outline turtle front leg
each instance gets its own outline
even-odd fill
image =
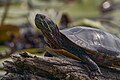
[[[82,59],[85,64],[87,64],[87,65],[91,72],[90,73],[91,76],[99,75],[103,75],[102,74],[99,67],[98,66],[90,57],[84,54],[81,54],[79,57]]]

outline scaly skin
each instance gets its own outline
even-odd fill
[[[96,63],[102,66],[107,67],[120,68],[120,58],[119,58],[112,56],[105,55],[104,53],[100,53],[94,52],[89,50],[89,52],[92,52],[92,54],[90,53],[87,54],[91,55],[92,55],[92,56],[95,60]],[[67,51],[63,49],[55,49],[48,47],[46,47],[47,50],[52,51],[58,54],[61,54],[67,57],[80,61],[81,61],[83,60],[78,57]],[[101,59],[102,61],[103,62],[100,61]],[[97,61],[96,62],[96,60],[97,60]]]
[[[118,57],[105,54],[105,53],[94,52],[91,54],[92,53],[88,53],[96,63],[102,66],[107,67],[120,68],[120,58]]]

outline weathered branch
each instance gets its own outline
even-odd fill
[[[31,56],[26,53],[21,53],[23,54],[19,54],[22,56],[14,56],[12,57],[13,61],[8,61],[4,62],[4,65],[3,63],[5,69],[8,74],[3,77],[2,80],[49,80],[47,79],[52,80],[120,80],[120,72],[117,70],[109,69],[105,68],[101,68],[101,70],[103,74],[102,76],[95,76],[94,79],[89,76],[89,73],[87,69],[83,67],[86,65],[79,62],[69,59],[60,58],[52,57],[41,57]]]

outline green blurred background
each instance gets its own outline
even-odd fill
[[[53,21],[59,25],[59,29],[64,29],[69,27],[78,26],[83,26],[97,28],[111,33],[117,36],[118,37],[120,37],[120,0],[0,0],[0,76],[4,75],[5,71],[3,69],[3,64],[2,66],[3,61],[7,60],[11,60],[10,57],[11,54],[17,54],[22,51],[27,51],[34,54],[34,55],[38,55],[40,56],[44,55],[44,54],[46,50],[44,49],[45,45],[45,42],[43,36],[39,30],[36,27],[34,23],[34,18],[37,13],[40,13],[50,17]],[[62,22],[64,22],[63,18],[65,18],[66,24]]]

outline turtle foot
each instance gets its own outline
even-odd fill
[[[96,76],[102,75],[102,73],[98,71],[93,71],[89,74],[91,75]]]
[[[103,75],[102,74],[100,70],[94,70],[96,71],[92,71],[91,70],[90,75],[91,78],[95,78],[97,76]]]

